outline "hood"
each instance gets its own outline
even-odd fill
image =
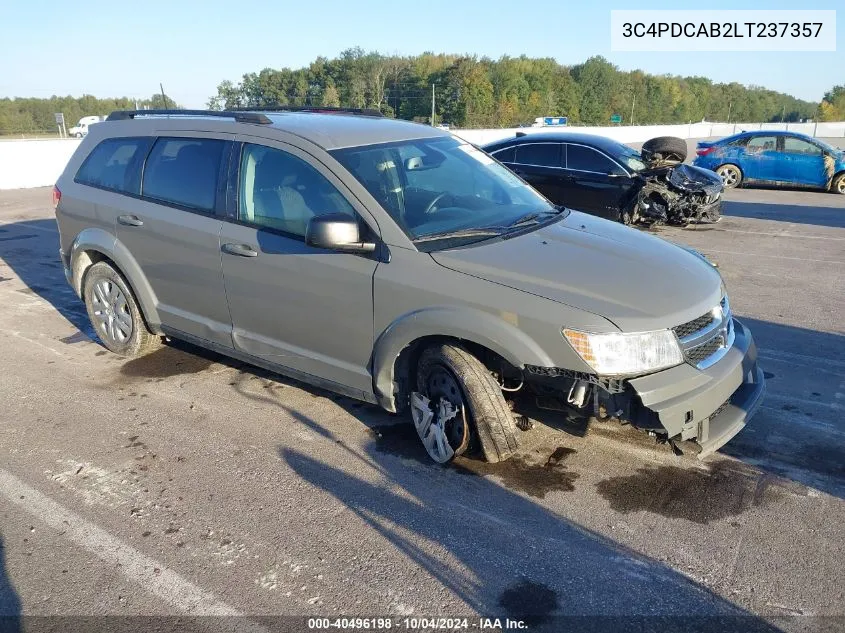
[[[723,184],[721,178],[713,171],[686,164],[681,164],[671,169],[668,178],[669,182],[675,187],[684,191],[694,193],[705,193],[708,197],[722,192],[723,188]]]
[[[717,271],[698,257],[664,240],[614,222],[572,211],[568,217],[551,225],[510,239],[457,249],[430,253],[434,260],[444,267],[539,296],[604,317],[625,333],[673,327],[699,317],[717,305],[721,297],[721,277]]]

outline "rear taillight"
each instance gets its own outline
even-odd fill
[[[698,156],[704,156],[714,151],[715,151],[716,147],[714,146],[708,146],[710,147],[699,148],[696,152]]]
[[[62,195],[60,189],[54,185],[52,193],[52,201],[54,209],[57,208],[61,200]]]

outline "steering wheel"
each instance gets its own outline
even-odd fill
[[[423,213],[425,215],[433,213],[438,207],[438,203],[445,198],[452,196],[449,192],[443,192],[435,197],[426,207]]]

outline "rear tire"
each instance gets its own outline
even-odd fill
[[[742,171],[738,166],[731,164],[725,164],[720,166],[716,170],[716,174],[720,176],[722,180],[725,189],[730,189],[738,187],[742,183],[743,177]]]
[[[108,350],[125,357],[136,357],[146,354],[160,346],[162,339],[148,330],[133,293],[121,274],[105,261],[101,261],[90,267],[86,272],[83,284],[83,296],[90,321],[101,342]]]
[[[444,370],[454,378],[461,392],[460,396],[466,409],[470,431],[477,437],[486,460],[493,463],[508,459],[518,448],[518,437],[519,431],[499,385],[486,367],[465,349],[449,344],[441,344],[426,349],[420,357],[417,369],[417,390],[430,398],[429,389],[431,375]]]

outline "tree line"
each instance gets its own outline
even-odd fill
[[[571,125],[608,125],[611,115],[620,115],[624,124],[661,124],[694,122],[702,120],[752,122],[762,121],[845,120],[845,86],[836,86],[817,104],[758,86],[716,83],[706,78],[654,75],[638,70],[625,72],[601,57],[591,57],[581,64],[564,67],[551,58],[505,57],[495,60],[483,57],[429,53],[413,56],[385,55],[352,47],[333,59],[319,57],[304,68],[265,69],[244,75],[239,82],[222,81],[207,106],[213,109],[282,105],[374,108],[389,116],[430,123],[433,91],[436,122],[459,127],[510,127],[529,123],[542,116],[567,116]],[[69,128],[83,116],[139,107],[174,107],[173,99],[157,94],[146,100],[124,98],[98,99],[92,96],[0,99],[0,135],[56,130],[54,113],[63,112]]]
[[[166,95],[156,94],[149,99],[111,98],[100,99],[90,95],[85,95],[78,98],[69,96],[65,97],[53,96],[49,98],[0,98],[0,135],[29,134],[58,132],[55,113],[63,113],[67,129],[74,126],[82,117],[96,115],[104,116],[116,110],[131,110],[137,108],[162,108],[166,100],[168,107],[175,108],[175,102]]]
[[[578,65],[564,67],[551,58],[505,57],[495,61],[485,57],[425,53],[417,56],[391,56],[352,47],[333,59],[319,57],[304,69],[266,69],[244,75],[240,82],[223,81],[207,105],[214,109],[278,105],[317,106],[337,106],[379,109],[384,115],[430,122],[433,85],[436,121],[459,127],[508,127],[529,123],[542,116],[567,116],[571,124],[594,125],[608,124],[612,115],[620,115],[625,123],[641,124],[685,123],[704,119],[716,121],[796,121],[815,117],[820,105],[757,86],[715,83],[705,77],[685,77],[649,74],[639,70],[625,72],[601,57],[593,57]]]

